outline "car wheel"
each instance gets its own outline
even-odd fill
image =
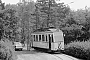
[[[14,48],[16,52],[16,47],[14,47]]]

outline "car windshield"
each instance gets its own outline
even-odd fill
[[[22,44],[20,42],[16,42],[13,44],[20,45]]]

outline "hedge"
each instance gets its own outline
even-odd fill
[[[66,45],[65,44],[65,48],[64,53],[70,55],[81,59],[90,60],[90,41],[81,41],[83,42],[77,41],[75,41],[70,43]]]
[[[12,46],[12,42],[11,44],[10,41],[7,41],[3,40],[5,41],[0,41],[0,60],[16,60],[17,57],[16,56],[14,52],[14,50]]]

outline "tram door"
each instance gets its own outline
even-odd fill
[[[50,34],[48,35],[49,41],[49,50],[51,50],[51,35]]]

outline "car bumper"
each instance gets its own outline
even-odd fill
[[[15,49],[22,49],[24,47],[16,46]]]

